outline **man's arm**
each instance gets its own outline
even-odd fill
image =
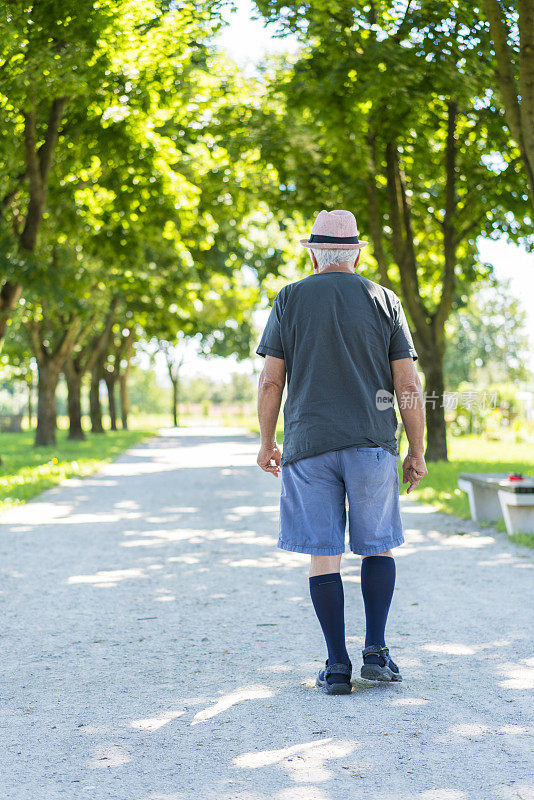
[[[260,426],[260,436],[261,442],[257,462],[260,468],[277,476],[279,475],[281,454],[276,441],[276,428],[286,376],[285,361],[283,359],[267,355],[265,359],[265,365],[259,379],[258,396],[258,415]]]
[[[415,368],[412,357],[394,360],[390,362],[395,392],[398,402],[399,408],[409,444],[408,453],[403,463],[403,483],[410,483],[407,494],[417,488],[419,481],[427,475],[427,470],[424,457],[424,445],[423,441],[425,426],[424,402],[421,382]]]

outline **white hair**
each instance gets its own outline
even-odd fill
[[[344,262],[350,261],[349,262],[354,263],[358,254],[358,249],[351,250],[335,249],[319,249],[309,248],[316,258],[319,269],[323,269],[329,265],[339,265]]]

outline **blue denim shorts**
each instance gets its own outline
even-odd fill
[[[380,553],[402,544],[404,540],[399,503],[399,481],[396,456],[381,447],[363,447],[357,446],[327,452],[284,465],[281,470],[281,488],[278,547],[285,550],[318,555],[334,555],[344,553],[348,499],[349,544],[352,552],[362,556]]]

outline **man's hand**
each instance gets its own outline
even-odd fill
[[[281,467],[280,468],[281,452],[275,442],[269,446],[261,445],[257,460],[258,466],[263,470],[271,473],[276,476],[280,473]]]
[[[417,488],[419,483],[428,473],[425,462],[424,456],[422,452],[414,455],[412,455],[408,449],[408,453],[403,463],[403,483],[411,483],[407,490],[407,495],[415,489]]]

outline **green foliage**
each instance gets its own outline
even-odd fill
[[[152,369],[145,370],[134,364],[131,369],[129,379],[129,389],[131,409],[133,414],[137,416],[139,413],[156,414],[167,414],[170,402],[170,391],[157,383],[154,373]]]
[[[320,208],[347,207],[355,210],[365,239],[370,231],[368,184],[371,158],[377,162],[376,180],[387,274],[397,292],[400,288],[385,176],[385,150],[388,143],[396,141],[412,214],[412,238],[417,256],[417,274],[429,318],[436,311],[442,283],[446,174],[447,103],[453,100],[457,105],[454,232],[456,243],[456,306],[465,302],[472,284],[488,276],[491,270],[479,260],[475,243],[478,235],[498,238],[504,234],[530,248],[534,243],[534,231],[526,203],[525,184],[518,148],[511,140],[492,87],[492,58],[488,27],[468,5],[439,2],[417,4],[357,3],[351,6],[258,0],[258,9],[270,20],[276,19],[282,31],[300,34],[302,47],[291,66],[274,58],[263,74],[271,89],[268,109],[256,117],[263,160],[276,166],[280,179],[279,204],[300,212],[309,220]],[[367,273],[376,279],[377,270],[366,251]]]
[[[529,343],[525,327],[526,321],[526,312],[522,310],[520,301],[509,294],[509,282],[498,284],[494,281],[486,286],[482,285],[472,293],[466,305],[455,312],[448,322],[446,333],[448,345],[445,353],[444,368],[447,390],[457,389],[461,382],[471,382],[479,388],[485,387],[498,381],[515,380],[527,380],[530,374],[526,364],[528,359]]]
[[[90,3],[82,17],[74,6],[49,4],[44,9],[15,3],[6,24],[4,63],[11,68],[9,80],[0,79],[0,103],[8,111],[0,139],[8,168],[0,178],[5,214],[0,220],[1,268],[4,278],[23,282],[23,307],[10,339],[25,339],[24,325],[38,322],[42,336],[53,345],[77,317],[90,324],[86,335],[94,335],[113,297],[120,298],[118,317],[141,336],[172,340],[180,332],[201,336],[203,352],[249,354],[254,333],[248,316],[259,296],[253,270],[243,279],[243,264],[258,270],[269,255],[262,217],[253,198],[255,181],[264,168],[246,160],[235,164],[221,137],[216,140],[211,129],[222,107],[231,104],[246,106],[248,87],[230,61],[209,51],[209,41],[220,24],[220,3],[207,0],[199,3]],[[38,153],[47,146],[47,122],[51,106],[59,95],[66,97],[52,171],[46,189],[48,201],[36,251],[22,254],[17,239],[29,202],[23,116],[30,109],[35,115]]]
[[[256,388],[255,381],[248,375],[233,372],[230,377],[230,381],[226,382],[216,381],[201,377],[192,378],[184,380],[182,384],[182,401],[193,404],[203,403],[224,404],[234,404],[251,402],[255,400],[256,394]]]

